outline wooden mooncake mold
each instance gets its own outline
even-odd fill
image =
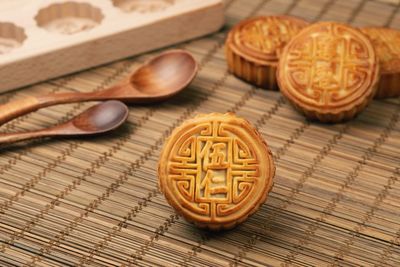
[[[48,0],[33,1],[21,0],[19,1],[0,1],[0,77],[2,77],[0,85],[0,93],[89,68],[182,42],[216,31],[224,24],[224,5],[223,0],[101,0],[64,0],[60,1]]]
[[[225,51],[229,70],[238,77],[257,86],[268,89],[277,89],[275,74],[281,52],[289,40],[303,28],[309,24],[305,21],[297,18],[281,15],[283,16],[267,16],[257,17],[242,21],[233,28],[228,35],[225,45]]]
[[[279,64],[277,74],[278,83],[282,93],[289,99],[292,104],[306,115],[309,119],[317,119],[323,122],[337,122],[350,119],[366,107],[375,94],[379,77],[379,62],[371,42],[362,32],[347,25],[331,22],[319,22],[304,29],[288,43],[283,52]]]
[[[200,115],[185,122],[173,131],[166,143],[160,156],[158,170],[160,188],[167,200],[174,209],[188,220],[203,228],[207,228],[212,230],[229,229],[242,222],[250,215],[255,212],[266,199],[268,193],[272,188],[275,169],[271,153],[267,145],[255,128],[247,121],[237,117],[231,113],[224,114],[212,113],[207,115]]]
[[[392,29],[380,27],[367,27],[360,30],[370,38],[375,49],[380,63],[380,71],[381,75],[377,92],[375,98],[395,97],[400,96],[400,31]]]

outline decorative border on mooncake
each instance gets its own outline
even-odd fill
[[[278,90],[276,78],[276,64],[266,65],[261,65],[247,60],[241,56],[235,53],[227,44],[225,47],[225,53],[229,71],[239,78],[245,81],[265,89]]]
[[[390,73],[381,74],[380,80],[378,86],[377,92],[375,96],[376,99],[379,99],[393,97],[399,97],[400,95],[400,72],[398,73]]]

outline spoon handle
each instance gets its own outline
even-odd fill
[[[49,132],[41,131],[35,131],[31,132],[13,133],[0,134],[0,144],[7,144],[35,138],[48,136],[53,135]]]
[[[29,96],[19,100],[12,101],[8,103],[1,105],[0,106],[0,124],[2,124],[15,118],[28,113],[36,110],[40,108],[40,104],[38,99],[34,97]]]
[[[35,97],[31,96],[24,97],[23,99],[15,100],[2,105],[0,105],[0,125],[5,123],[13,119],[26,114],[37,110],[41,108],[59,104],[63,104],[95,100],[103,100],[111,98],[104,93],[107,91],[97,91],[99,92],[81,93],[77,92],[71,93],[61,93]]]

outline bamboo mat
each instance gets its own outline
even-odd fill
[[[198,77],[186,91],[165,103],[145,106],[131,106],[128,123],[115,132],[97,137],[46,139],[9,146],[0,150],[0,266],[254,266],[400,266],[400,98],[375,101],[356,119],[346,124],[326,125],[308,122],[283,99],[280,93],[257,89],[240,81],[227,73],[223,52],[223,42],[228,29],[240,20],[253,15],[286,13],[312,20],[336,20],[358,25],[385,25],[400,29],[400,5],[382,1],[336,0],[233,0],[227,2],[226,25],[219,33],[175,46],[192,52],[201,65]],[[266,203],[248,221],[231,231],[215,233],[199,230],[174,213],[158,190],[156,168],[161,147],[172,130],[183,121],[199,113],[234,111],[256,125],[272,149],[277,167],[274,187]],[[156,52],[132,58],[2,95],[0,101],[4,102],[29,95],[38,95],[50,92],[89,91],[98,90],[111,85],[126,75],[149,57],[160,52]],[[67,120],[94,103],[80,103],[47,108],[19,118],[5,125],[1,129],[8,132],[42,128]]]

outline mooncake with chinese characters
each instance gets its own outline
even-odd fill
[[[272,187],[275,168],[271,153],[266,143],[258,132],[249,122],[230,113],[224,114],[213,113],[206,115],[201,115],[186,121],[174,130],[166,142],[160,156],[158,165],[159,185],[167,200],[174,209],[185,218],[199,227],[214,230],[229,229],[244,221],[264,203]]]
[[[311,119],[315,119],[325,122],[338,122],[351,119],[364,109],[375,95],[379,78],[379,64],[377,56],[370,40],[359,30],[343,24],[332,22],[320,22],[305,28],[288,43],[283,52],[279,64],[277,74],[278,83],[282,93],[293,105]]]
[[[369,37],[376,51],[380,64],[380,72],[381,74],[377,92],[375,98],[397,97],[400,96],[400,31],[393,29],[381,27],[367,27],[360,30]]]
[[[277,89],[275,74],[279,58],[282,51],[287,42],[303,28],[309,24],[306,21],[293,17],[281,15],[282,16],[265,16],[257,17],[242,21],[233,28],[228,35],[225,45],[225,52],[229,71],[238,77],[250,83],[263,88],[270,89]]]

